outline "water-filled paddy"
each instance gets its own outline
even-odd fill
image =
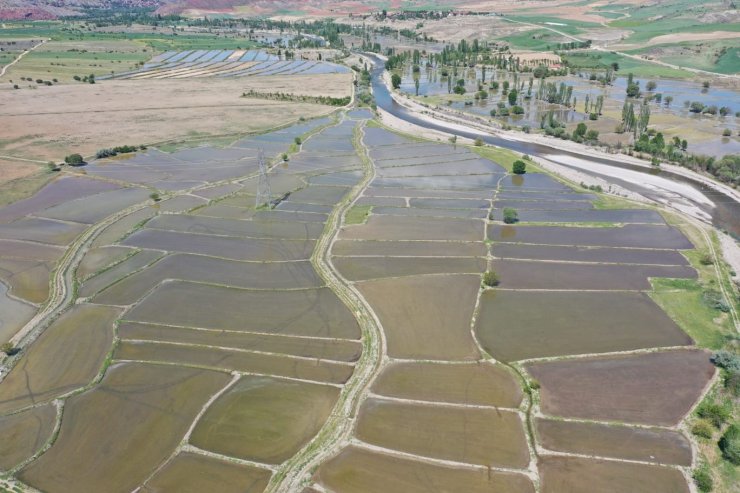
[[[20,360],[0,384],[0,412],[14,411],[30,405],[48,401],[62,394],[89,384],[99,371],[113,340],[113,324],[120,313],[120,309],[90,305],[76,305],[58,319],[54,321],[32,345],[26,349]]]
[[[129,305],[139,300],[152,288],[163,281],[174,279],[219,284],[226,286],[260,289],[281,289],[318,287],[324,284],[314,271],[309,261],[283,262],[240,262],[199,255],[183,254],[172,254],[153,265],[122,280],[111,286],[98,295],[93,301],[100,303],[119,305]]]
[[[72,397],[66,402],[62,426],[54,445],[38,459],[22,470],[19,475],[20,479],[33,487],[47,491],[76,493],[82,491],[131,491],[142,483],[174,451],[202,407],[213,394],[225,386],[230,378],[228,374],[189,368],[140,364],[112,365],[101,383],[92,390]]]
[[[591,493],[595,491],[606,493],[652,493],[659,492],[686,493],[690,491],[682,473],[677,469],[665,467],[603,460],[572,457],[545,457],[540,459],[538,466],[542,480],[542,493],[560,493],[564,491],[572,493]]]
[[[532,200],[510,200],[497,200],[493,203],[496,219],[501,220],[501,209],[508,207],[516,209],[519,213],[522,219],[531,211],[543,211],[550,214],[554,214],[560,211],[591,211],[593,208],[591,203],[587,201]]]
[[[450,256],[471,257],[481,257],[486,255],[486,245],[482,242],[442,241],[369,241],[337,240],[332,247],[332,254],[340,256],[354,256],[370,255],[393,256],[430,257]]]
[[[486,209],[490,208],[491,204],[488,200],[458,199],[442,199],[420,198],[410,198],[409,203],[412,208],[431,208],[454,209]]]
[[[263,352],[291,355],[319,360],[340,361],[352,362],[357,360],[361,353],[361,346],[358,341],[308,338],[247,333],[231,331],[195,329],[129,322],[122,322],[118,329],[118,335],[123,340],[134,340],[158,342],[167,342],[240,349]]]
[[[81,177],[64,177],[54,180],[32,196],[0,208],[0,223],[9,222],[43,210],[61,203],[116,189],[120,186],[107,182]]]
[[[634,355],[609,356],[529,364],[526,369],[542,386],[540,391],[542,411],[549,415],[589,419],[670,426],[677,424],[695,403],[716,370],[709,360],[710,354],[702,350],[689,349]]]
[[[0,258],[0,281],[11,287],[9,293],[15,297],[19,298],[30,303],[41,303],[47,299],[49,290],[49,281],[51,272],[53,268],[53,263],[29,260],[4,259]]]
[[[362,196],[354,203],[359,206],[363,206],[367,205],[374,206],[403,207],[407,207],[407,202],[406,198],[402,197],[376,197]]]
[[[384,177],[378,177],[373,182],[373,186],[380,187],[416,188],[423,189],[478,190],[490,190],[495,188],[500,180],[504,175],[502,173],[498,174],[460,175],[410,177],[406,178]]]
[[[233,260],[256,261],[281,261],[309,259],[316,243],[312,240],[293,240],[251,239],[247,241],[243,238],[204,235],[148,229],[136,232],[124,240],[123,244],[136,247],[220,257]]]
[[[497,409],[454,407],[444,407],[411,403],[403,403],[370,398],[364,402],[359,415],[355,433],[360,440],[378,446],[423,456],[472,464],[516,468],[526,467],[529,462],[529,457],[523,425],[518,413]]]
[[[313,185],[290,194],[290,200],[296,202],[332,206],[339,202],[342,198],[349,190],[349,188],[337,186],[323,186]]]
[[[372,213],[378,215],[405,216],[430,217],[451,218],[474,219],[485,219],[488,215],[488,209],[482,209],[427,209],[415,207],[406,207],[404,205],[399,207],[373,207]],[[367,200],[376,200],[380,198],[370,198]]]
[[[151,264],[163,256],[162,252],[150,250],[142,250],[124,260],[116,265],[85,281],[79,290],[80,297],[88,297],[93,295],[106,287],[127,276]]]
[[[440,240],[463,241],[483,241],[484,237],[483,230],[483,223],[475,220],[389,216],[370,216],[363,226],[347,227],[342,230],[340,237],[344,239],[387,240]]]
[[[559,246],[531,245],[502,243],[493,246],[492,250],[495,257],[501,258],[566,261],[647,264],[672,265],[688,265],[687,259],[677,251],[671,250],[659,250],[595,247]]]
[[[41,218],[24,218],[8,224],[0,224],[0,238],[14,240],[25,240],[54,245],[58,245],[62,246],[70,243],[81,233],[86,229],[86,225]]]
[[[180,453],[141,488],[141,493],[166,493],[170,492],[187,493],[201,493],[205,491],[217,491],[221,493],[260,493],[265,489],[271,475],[270,471],[249,466],[220,460],[203,455],[190,453]]]
[[[370,304],[380,320],[387,339],[387,352],[390,357],[445,360],[466,359],[478,359],[479,353],[470,332],[470,324],[480,284],[480,275],[440,275],[436,276],[421,276],[361,282],[356,286]]]
[[[167,214],[155,218],[147,223],[146,228],[197,234],[225,236],[259,238],[298,239],[316,239],[321,233],[323,229],[323,223],[306,223],[279,221],[263,221],[259,222],[234,219],[226,219],[179,214]]]
[[[493,491],[500,491],[509,493],[534,493],[533,483],[523,474],[501,472],[493,470],[471,469],[458,468],[408,459],[379,453],[356,447],[348,447],[320,467],[314,477],[317,482],[334,491],[340,491],[344,493],[365,493],[369,491],[382,491],[386,493],[428,493],[431,488],[441,491],[464,491],[468,493],[489,493]]]
[[[521,190],[501,190],[496,195],[496,199],[501,200],[530,201],[581,201],[588,202],[598,199],[595,194],[575,192],[541,192]]]
[[[497,172],[498,167],[491,164],[490,162],[482,160],[469,160],[467,161],[460,161],[446,162],[431,164],[418,164],[402,166],[397,166],[381,168],[377,169],[377,176],[382,177],[413,177],[436,176],[484,175]],[[500,169],[497,174],[500,176]]]
[[[91,245],[92,248],[114,244],[124,236],[153,217],[156,213],[155,207],[146,207],[125,216],[104,229],[93,241]]]
[[[488,229],[488,236],[492,241],[515,243],[531,243],[549,245],[595,246],[670,249],[690,249],[694,246],[680,231],[670,226],[658,225],[639,225],[629,224],[622,227],[612,228],[599,228],[544,226],[506,226],[495,225]]]
[[[135,252],[133,249],[121,246],[109,246],[93,248],[87,251],[77,268],[76,273],[77,278],[83,280],[89,277],[102,269],[122,260],[129,255]]]
[[[150,192],[144,189],[131,188],[122,189],[104,192],[88,197],[68,202],[46,209],[38,214],[44,217],[87,224],[93,224],[112,214],[144,200],[148,197]]]
[[[8,293],[8,287],[4,284],[0,282],[0,342],[3,343],[8,341],[33,317],[36,312],[36,307],[10,297]]]
[[[371,186],[364,191],[363,196],[368,197],[400,197],[439,198],[450,198],[489,199],[492,191],[488,190],[471,191],[461,190],[418,189],[412,188],[399,188]]]
[[[498,406],[512,408],[518,407],[522,399],[522,391],[512,373],[500,365],[488,364],[395,363],[387,366],[376,380],[372,388],[373,392],[380,395],[417,400],[455,403],[475,405]]]
[[[687,466],[691,466],[692,454],[690,442],[681,432],[658,428],[643,428],[583,422],[573,422],[549,419],[537,419],[537,435],[541,445],[550,450],[595,456]]]
[[[0,239],[0,249],[4,258],[10,258],[22,260],[35,260],[52,261],[56,260],[63,254],[64,250],[62,247],[18,240]]]
[[[644,348],[687,345],[693,342],[646,294],[634,292],[536,292],[488,290],[482,294],[479,313],[476,323],[476,334],[482,346],[496,358],[505,361],[555,356],[621,351]]]
[[[357,339],[360,334],[358,325],[352,314],[330,289],[326,288],[285,291],[255,291],[174,281],[161,286],[125,315],[127,320],[173,325],[282,334]],[[190,303],[182,303],[182,300],[194,300]]]
[[[271,464],[279,464],[293,455],[318,432],[331,412],[339,392],[335,387],[263,377],[246,376],[213,403],[208,409],[196,426],[191,437],[191,444],[204,449],[231,456]]]
[[[566,223],[589,222],[627,223],[665,224],[661,215],[654,211],[633,209],[635,210],[528,210],[518,210],[518,217],[520,222],[561,222]],[[495,217],[500,220],[502,217],[502,206],[496,203],[496,208]]]
[[[4,439],[0,443],[0,469],[7,471],[19,465],[39,451],[51,436],[56,418],[56,409],[51,404],[30,409],[16,414],[0,417],[0,433]]]
[[[513,260],[494,260],[493,267],[501,279],[500,287],[511,289],[624,290],[651,290],[650,278],[660,277],[669,278],[697,278],[697,272],[689,266],[582,264]]]
[[[271,375],[337,384],[344,383],[352,373],[353,369],[350,365],[339,364],[334,362],[293,358],[281,355],[275,355],[228,349],[151,342],[125,341],[117,345],[113,358],[120,360],[174,363],[219,370],[236,371],[266,375]]]
[[[354,257],[336,257],[331,261],[346,279],[356,281],[392,277],[397,277],[432,274],[481,273],[486,270],[487,262],[485,258],[419,258],[397,257],[374,257],[370,258]]]

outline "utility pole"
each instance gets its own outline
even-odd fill
[[[268,174],[268,169],[265,160],[263,148],[259,148],[258,153],[259,178],[258,191],[257,193],[255,207],[259,208],[265,205],[268,209],[272,209],[272,201],[271,192]]]

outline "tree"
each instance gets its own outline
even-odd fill
[[[518,96],[518,92],[516,89],[512,89],[508,94],[508,99],[510,106],[512,106],[516,105],[517,100]]]
[[[665,106],[670,107],[671,103],[672,103],[674,98],[671,96],[667,96],[664,98],[664,102]]]
[[[503,209],[503,222],[506,224],[513,224],[519,221],[518,214],[516,210],[508,207]]]
[[[524,114],[525,111],[523,107],[516,105],[515,105],[511,107],[511,113],[515,115],[520,115]]]
[[[158,193],[154,192],[149,195],[149,198],[155,202],[159,202],[161,199],[160,195]]]
[[[494,287],[498,285],[500,281],[495,271],[486,271],[483,276],[483,284],[488,287]]]
[[[483,139],[479,137],[474,140],[474,145],[479,147],[484,145]]]
[[[648,81],[646,85],[646,90],[651,92],[655,90],[657,86],[657,84],[655,81],[651,80],[652,81]]]
[[[77,153],[66,156],[64,159],[65,163],[71,166],[80,166],[84,164],[85,164],[85,162],[83,158],[80,154]]]
[[[400,86],[402,81],[401,76],[397,74],[393,74],[391,77],[391,81],[393,89],[398,89]]]
[[[512,166],[512,171],[514,174],[521,175],[526,173],[526,164],[524,161],[520,160],[515,160]]]
[[[577,126],[573,133],[574,136],[577,136],[583,138],[585,135],[587,131],[587,126],[585,123],[581,122]]]
[[[735,424],[731,424],[721,438],[719,442],[719,447],[722,452],[723,457],[734,465],[740,465],[740,426]]]
[[[636,98],[640,96],[640,92],[639,83],[634,82],[634,75],[631,73],[629,73],[627,82],[626,93],[628,97]]]

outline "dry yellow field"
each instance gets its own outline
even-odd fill
[[[104,81],[97,84],[64,85],[40,88],[35,90],[0,90],[0,98],[3,102],[0,112],[0,155],[39,160],[60,160],[67,154],[75,152],[88,156],[103,148],[127,144],[134,145],[148,144],[182,138],[246,133],[288,124],[301,117],[310,118],[331,112],[335,108],[323,105],[242,98],[242,93],[251,89],[260,92],[279,92],[303,95],[344,97],[351,93],[351,73],[303,76],[270,76],[256,78],[123,81]]]

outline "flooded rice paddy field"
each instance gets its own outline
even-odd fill
[[[44,491],[129,491],[143,484],[143,491],[192,490],[198,486],[197,472],[222,474],[223,491],[262,491],[278,465],[302,448],[323,425],[362,352],[359,326],[352,313],[325,283],[310,261],[331,212],[363,175],[352,141],[357,120],[336,123],[323,119],[261,136],[246,138],[223,150],[207,147],[164,153],[153,148],[126,159],[96,161],[87,166],[87,177],[66,177],[53,181],[49,192],[3,211],[0,236],[12,256],[0,259],[0,276],[14,292],[27,290],[34,271],[26,268],[23,284],[16,272],[27,263],[52,266],[83,231],[113,213],[139,204],[143,206],[109,225],[86,247],[76,272],[81,302],[56,319],[24,353],[0,385],[0,424],[17,428],[0,450],[3,469],[19,468],[17,478]],[[257,207],[256,155],[261,146],[272,156],[287,150],[298,135],[305,141],[301,149],[269,172],[276,209]],[[59,433],[47,451],[26,465],[46,444],[61,410],[47,403],[59,398],[64,413]],[[159,189],[164,199],[152,206],[147,186]],[[250,465],[219,459],[221,453]],[[305,134],[330,124],[326,129],[308,138]],[[73,180],[90,182],[91,192]],[[29,303],[28,319],[37,308]],[[49,271],[43,272],[48,287]]]
[[[596,208],[597,195],[576,190],[544,174],[507,175],[503,168],[459,146],[412,141],[378,128],[366,128],[364,137],[376,175],[354,204],[370,212],[359,224],[344,224],[331,249],[333,266],[363,295],[382,325],[388,359],[360,408],[351,443],[318,469],[313,480],[332,491],[427,491],[428,481],[468,491],[533,491],[536,480],[544,491],[592,491],[596,483],[605,491],[676,491],[689,491],[682,468],[692,464],[689,439],[674,426],[691,409],[714,373],[706,352],[692,348],[694,341],[649,297],[652,277],[696,279],[697,275],[682,252],[694,248],[690,241],[654,210]],[[523,419],[526,403],[517,371],[542,383],[532,446],[528,446]],[[517,225],[501,225],[503,207],[513,207],[520,213]],[[481,275],[488,269],[498,273],[497,288],[481,288]],[[592,455],[572,461],[584,474],[571,474],[561,454]],[[611,484],[610,477],[633,471],[637,478]],[[619,359],[601,373],[594,369]],[[640,378],[656,370],[657,377]],[[657,387],[662,378],[672,383]]]
[[[42,491],[203,491],[263,491],[285,463],[310,443],[328,421],[362,357],[365,328],[316,265],[328,266],[372,311],[382,331],[383,360],[358,403],[350,438],[338,445],[312,473],[316,491],[367,492],[427,492],[430,487],[462,491],[560,491],[689,491],[684,472],[692,463],[691,446],[678,426],[715,373],[707,355],[650,297],[650,278],[697,278],[684,253],[695,246],[654,210],[597,208],[598,195],[579,191],[542,173],[514,176],[466,147],[412,140],[377,127],[357,128],[367,113],[356,111],[338,123],[324,119],[241,140],[225,148],[202,147],[166,153],[153,149],[126,158],[91,162],[85,176],[61,176],[34,197],[0,209],[0,332],[9,338],[33,316],[48,296],[48,275],[79,236],[120,211],[84,248],[74,275],[79,299],[39,335],[0,383],[0,429],[9,430],[0,448],[0,468]],[[258,207],[257,153],[261,146],[271,157],[286,151],[298,135],[304,138],[298,152],[273,167],[268,175],[276,208]],[[525,419],[529,404],[527,378],[541,383],[530,431]],[[339,231],[332,230],[338,204],[347,202],[349,211],[368,213],[356,221],[340,216]],[[503,207],[519,210],[519,223],[506,226],[500,222]],[[482,273],[494,269],[501,282],[494,288],[481,286]],[[355,188],[367,175],[368,164],[375,175],[364,188]],[[363,163],[356,138],[366,147],[370,162]],[[148,200],[152,187],[164,195],[159,203]]]
[[[100,77],[101,78],[144,80],[149,79],[177,79],[197,77],[235,77],[277,75],[305,75],[350,72],[347,67],[324,61],[294,60],[287,60],[280,56],[260,50],[189,50],[185,51],[168,51],[156,56],[136,70]]]

